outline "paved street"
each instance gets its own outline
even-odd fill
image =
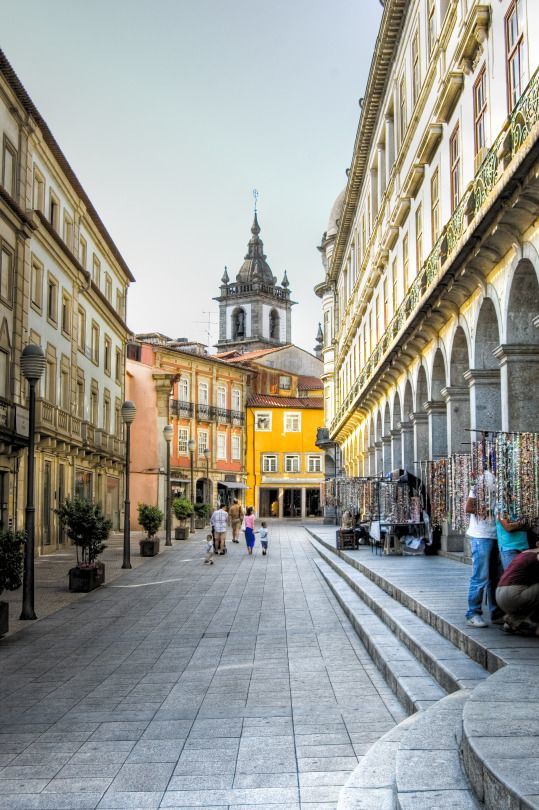
[[[313,564],[314,553],[300,524],[271,523],[269,556],[248,557],[243,546],[229,545],[230,553],[212,566],[203,566],[201,540],[189,541],[121,576],[105,588],[76,601],[0,642],[0,720],[0,809],[21,810],[28,808],[211,808],[293,810],[334,810],[340,787],[372,742],[402,718],[404,713],[365,652]]]

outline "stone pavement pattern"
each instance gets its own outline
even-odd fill
[[[72,603],[0,642],[0,809],[75,810],[79,808],[228,808],[232,810],[335,810],[339,789],[372,743],[404,717],[404,712],[372,663],[313,562],[315,553],[302,526],[271,522],[270,555],[248,557],[243,545],[229,545],[230,553],[210,566],[202,565],[202,544],[193,539],[125,574],[110,585]]]

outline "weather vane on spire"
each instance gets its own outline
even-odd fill
[[[253,189],[252,193],[254,201],[254,212],[256,215],[257,211],[257,203],[259,195],[259,193],[257,189]]]

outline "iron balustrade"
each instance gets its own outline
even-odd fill
[[[179,418],[192,418],[196,414],[198,419],[205,421],[215,421],[235,425],[244,425],[244,413],[241,411],[227,409],[222,407],[177,400],[171,400],[171,414]]]

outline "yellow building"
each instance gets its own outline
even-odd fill
[[[315,444],[317,429],[322,424],[323,414],[322,383],[317,377],[295,376],[277,372],[280,382],[277,394],[253,393],[248,400],[246,418],[246,459],[247,483],[246,504],[254,506],[256,514],[262,517],[302,517],[317,516],[321,515],[320,498],[321,484],[324,480],[324,454]]]

